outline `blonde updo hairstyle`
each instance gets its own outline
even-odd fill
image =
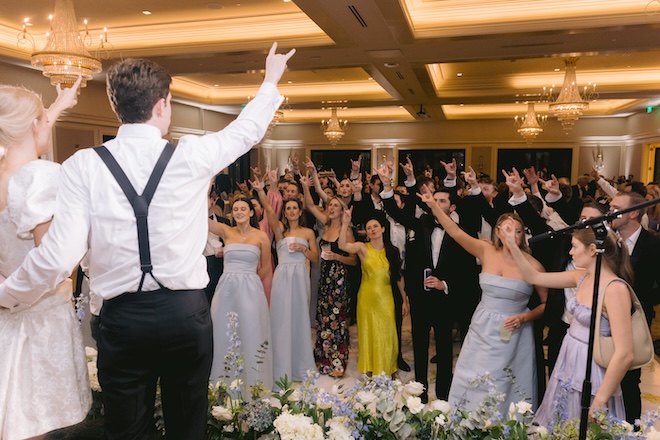
[[[0,85],[0,159],[4,157],[8,148],[22,140],[27,134],[31,128],[34,120],[42,117],[44,113],[44,109],[41,98],[37,93],[23,87],[4,85]]]

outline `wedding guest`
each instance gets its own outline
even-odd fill
[[[209,282],[204,289],[209,303],[210,304],[218,282],[223,271],[223,248],[224,244],[217,235],[209,231],[203,254],[207,262],[207,272],[209,276]],[[211,194],[209,196],[209,219],[218,222],[229,224],[229,220],[218,214],[217,206],[213,201]]]
[[[654,232],[659,233],[660,231],[660,203],[649,207],[647,212],[648,220],[648,225],[647,229]],[[647,184],[647,193],[646,200],[651,200],[660,198],[660,185],[656,184]]]
[[[11,309],[31,305],[46,291],[51,290],[67,277],[89,248],[91,290],[103,297],[98,362],[100,383],[103,389],[106,439],[147,438],[152,428],[156,383],[160,377],[164,416],[168,439],[202,439],[206,437],[208,381],[212,358],[212,334],[208,303],[203,289],[209,281],[202,253],[207,236],[207,188],[210,179],[261,140],[275,111],[283,100],[276,87],[294,50],[286,54],[277,54],[275,43],[267,56],[264,81],[259,91],[237,118],[222,131],[201,136],[182,136],[173,150],[162,137],[168,132],[172,113],[171,77],[162,67],[148,60],[126,59],[111,67],[107,73],[107,90],[112,107],[122,123],[116,138],[105,143],[103,148],[80,150],[63,164],[58,189],[54,220],[42,242],[0,287],[0,306]],[[161,180],[148,188],[153,198],[148,210],[147,232],[143,226],[139,235],[132,203],[121,188],[143,191],[161,155],[163,160],[156,168],[163,171]],[[113,157],[118,164],[113,170],[127,175],[120,186],[102,157],[111,162]]]
[[[547,364],[549,374],[553,371],[562,342],[571,321],[571,317],[566,308],[568,301],[575,296],[575,288],[568,287],[561,289],[549,289],[542,323],[549,327],[545,340],[547,347]],[[575,264],[570,254],[571,244],[571,237],[566,235],[559,238],[539,241],[532,248],[532,253],[540,262],[545,262],[544,267],[549,271],[575,270]],[[512,193],[509,203],[513,206],[522,219],[525,225],[529,227],[533,235],[539,235],[552,229],[529,203],[528,197],[522,190],[520,177],[516,171],[506,177],[506,182]],[[596,202],[590,202],[583,205],[578,221],[582,221],[604,215],[607,210],[605,206]],[[553,205],[564,213],[566,204],[556,183],[553,179],[543,182],[547,190],[546,198],[560,197]],[[533,167],[524,171],[529,183],[533,187],[540,181]]]
[[[305,206],[317,219],[326,225],[320,240],[321,254],[320,277],[317,303],[316,326],[316,339],[314,353],[317,368],[321,374],[326,374],[336,377],[344,377],[349,357],[349,327],[348,323],[350,282],[348,275],[348,267],[357,265],[357,259],[355,255],[343,251],[338,247],[338,242],[341,231],[341,218],[343,211],[347,208],[340,198],[333,198],[328,201],[326,210],[322,213],[314,204],[309,189],[309,181],[304,176],[301,181],[304,190]],[[352,232],[347,231],[346,242],[351,243],[355,241]]]
[[[434,332],[435,348],[437,356],[435,394],[438,399],[447,400],[451,383],[454,356],[453,349],[452,326],[459,303],[463,300],[464,286],[469,283],[470,274],[476,279],[474,259],[461,248],[454,239],[448,236],[432,216],[424,212],[418,218],[404,208],[399,208],[394,200],[390,163],[377,169],[384,190],[380,195],[383,201],[385,209],[390,216],[409,230],[406,252],[405,286],[410,302],[415,379],[426,388],[420,396],[423,402],[428,401],[428,356],[431,328]],[[444,189],[434,192],[433,197],[442,207],[448,215],[455,207],[447,190]]]
[[[542,316],[547,294],[547,290],[537,287],[541,303],[531,311],[527,306],[534,287],[523,280],[521,273],[513,263],[511,252],[512,246],[528,251],[524,235],[524,226],[518,215],[510,213],[501,215],[494,228],[492,244],[471,236],[462,230],[444,211],[429,192],[425,191],[421,196],[423,201],[428,204],[437,220],[444,228],[446,233],[468,252],[482,261],[482,271],[478,278],[482,289],[482,297],[474,313],[456,365],[449,395],[449,402],[455,404],[466,400],[465,409],[473,410],[489,391],[472,385],[474,378],[485,371],[490,371],[500,392],[505,394],[505,400],[498,405],[500,412],[505,413],[512,402],[527,399],[536,407],[537,397],[536,364],[532,321]],[[505,242],[501,225],[509,220],[514,224],[515,238],[513,244]],[[529,255],[530,263],[541,272],[543,267]]]
[[[269,242],[272,242],[273,238],[273,232],[268,223],[268,221],[264,214],[264,209],[259,199],[256,194],[256,190],[252,188],[250,197],[248,197],[253,207],[258,228],[267,235]],[[271,266],[269,269],[261,279],[265,296],[267,301],[268,306],[270,306],[270,301],[274,267],[278,263],[271,258]],[[279,191],[277,191],[278,195]]]
[[[0,358],[0,438],[7,440],[42,438],[50,431],[78,423],[85,419],[92,402],[81,330],[72,305],[72,283],[64,276],[61,281],[43,290],[35,286],[23,292],[0,298],[0,345],[3,353]],[[40,246],[49,228],[56,205],[56,191],[61,169],[60,164],[38,159],[49,152],[51,130],[60,114],[77,103],[77,92],[82,78],[78,79],[70,89],[57,88],[57,99],[46,111],[38,94],[23,88],[0,84],[0,244],[0,280],[20,267],[29,251]]]
[[[382,184],[379,176],[375,174],[368,179],[369,193],[362,194],[362,187],[361,174],[359,179],[352,181],[353,187],[354,213],[353,215],[355,224],[366,226],[367,221],[373,218],[382,217],[386,218],[388,225],[389,242],[398,249],[401,263],[403,261],[407,235],[406,228],[391,217],[384,210],[383,202],[380,197],[382,189]],[[397,283],[393,283],[391,286],[394,292],[395,315],[398,339],[398,346],[397,365],[400,370],[408,372],[412,370],[404,359],[401,352],[401,327],[403,319],[402,306],[403,306],[402,295],[399,291]],[[403,202],[401,194],[394,194],[398,209],[404,209],[405,202]]]
[[[654,306],[660,302],[660,241],[660,237],[654,235],[641,226],[641,220],[645,213],[646,209],[642,208],[623,214],[611,221],[612,227],[626,244],[634,276],[633,288],[642,306],[649,326],[655,315]],[[626,420],[631,424],[641,416],[641,394],[640,389],[641,369],[635,369],[627,372],[621,383],[626,412]],[[611,210],[621,210],[641,204],[645,201],[645,197],[635,192],[618,192],[610,203]]]
[[[594,232],[590,227],[573,232],[570,255],[578,269],[560,272],[543,273],[537,270],[527,256],[514,246],[516,238],[515,225],[508,221],[501,228],[514,260],[525,280],[533,284],[554,288],[576,287],[576,295],[567,302],[567,307],[573,318],[563,342],[542,403],[536,412],[534,419],[540,426],[549,426],[561,416],[569,420],[579,418],[581,414],[581,392],[584,379],[591,315],[597,249]],[[603,336],[613,336],[614,352],[607,368],[600,367],[592,359],[590,414],[593,418],[595,410],[607,409],[608,415],[623,419],[626,415],[620,383],[633,361],[630,284],[632,272],[626,247],[616,235],[610,231],[605,242],[599,282],[600,290],[599,294],[604,296],[602,314],[600,318],[600,331]]]
[[[267,220],[275,235],[278,257],[278,263],[273,276],[273,291],[270,313],[273,360],[273,380],[278,381],[285,377],[295,381],[302,381],[308,370],[315,368],[309,329],[310,276],[307,267],[307,260],[314,263],[318,262],[318,249],[314,231],[301,224],[303,212],[302,202],[298,199],[290,199],[286,201],[280,219],[271,205],[265,192],[257,178],[252,184],[263,204]]]
[[[248,390],[254,386],[263,386],[266,391],[273,388],[273,351],[267,348],[261,356],[262,344],[271,342],[270,322],[268,306],[263,288],[263,279],[271,275],[270,241],[265,233],[259,229],[255,212],[251,199],[239,195],[231,204],[232,226],[209,220],[209,230],[220,237],[224,242],[224,271],[218,283],[210,308],[211,317],[213,324],[213,360],[210,377],[212,384],[221,379],[230,383],[233,379],[232,371],[229,377],[225,377],[225,356],[232,343],[227,333],[229,312],[235,312],[238,316],[238,336],[241,342],[240,348],[245,365],[245,378],[243,382]]]
[[[393,284],[399,284],[398,292],[401,296],[403,316],[407,315],[409,306],[400,269],[401,263],[398,249],[391,244],[386,226],[387,221],[383,216],[378,216],[366,221],[365,228],[369,241],[365,243],[360,242],[348,243],[346,237],[352,214],[352,208],[343,211],[342,228],[339,238],[339,248],[360,257],[362,273],[362,280],[358,294],[357,320],[358,326],[358,345],[360,349],[358,360],[358,371],[369,375],[383,373],[393,375],[397,372],[398,344],[396,325]]]

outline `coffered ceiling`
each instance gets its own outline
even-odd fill
[[[354,121],[379,121],[507,118],[525,113],[525,101],[539,101],[544,87],[560,88],[564,74],[564,56],[580,56],[577,66],[578,85],[597,84],[587,116],[625,115],[660,103],[660,0],[338,0],[117,0],[113,1],[75,0],[75,9],[83,31],[82,18],[88,18],[90,35],[95,37],[88,51],[103,58],[104,69],[122,57],[148,57],[166,67],[174,77],[172,91],[175,98],[238,112],[262,80],[263,60],[272,41],[277,41],[282,52],[294,46],[297,50],[279,88],[288,99],[283,122],[317,122],[329,116],[328,107],[340,107],[339,116]],[[43,48],[55,0],[4,0],[0,16],[0,61],[28,66],[32,47],[20,48],[16,42],[24,20],[28,18],[36,50]],[[98,36],[107,26],[109,43],[100,51]],[[539,104],[536,111],[546,112],[547,104]],[[102,73],[94,80],[103,81]]]

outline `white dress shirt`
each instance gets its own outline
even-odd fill
[[[136,222],[132,207],[107,167],[91,148],[76,153],[63,164],[57,196],[55,215],[41,245],[29,253],[22,265],[0,287],[0,306],[18,309],[32,303],[67,277],[89,249],[89,271],[91,290],[106,300],[127,292],[136,291],[141,277]],[[220,131],[199,137],[188,135],[181,138],[156,190],[149,209],[149,237],[154,276],[166,287],[173,290],[203,289],[207,284],[206,259],[202,256],[207,239],[207,194],[209,181],[221,170],[229,165],[260,141],[282,99],[273,83],[264,83],[236,120]],[[145,124],[127,124],[120,127],[116,138],[105,143],[138,193],[141,194],[166,143],[157,127]],[[146,276],[142,291],[158,290],[159,286],[150,276]]]
[[[641,233],[642,228],[640,225],[635,232],[629,237],[625,240],[629,255],[632,255],[633,252],[637,242]]]

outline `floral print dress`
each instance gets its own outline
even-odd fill
[[[349,304],[349,284],[348,271],[346,265],[338,261],[320,259],[320,278],[317,304],[316,321],[317,334],[314,352],[314,356],[319,373],[339,377],[343,376],[349,357],[349,328],[348,324]],[[349,255],[339,249],[337,241],[331,242],[321,239],[320,247],[330,245],[332,252],[345,256]]]

